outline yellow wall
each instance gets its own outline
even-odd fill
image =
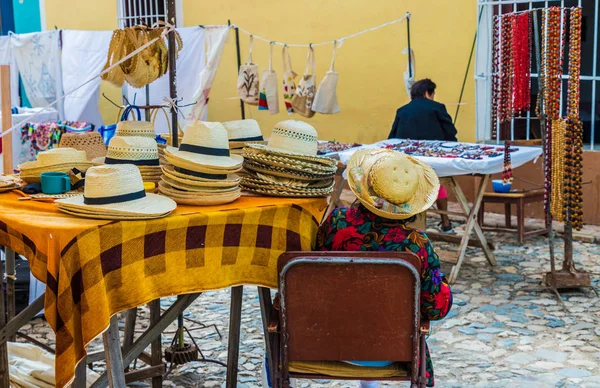
[[[313,0],[293,3],[279,0],[244,1],[234,0],[183,0],[183,19],[186,26],[202,24],[226,24],[228,19],[257,35],[270,39],[292,43],[303,43],[329,41],[401,17],[408,11],[412,13],[411,30],[411,42],[416,58],[416,78],[430,77],[437,83],[436,100],[446,104],[450,115],[454,115],[476,26],[476,1],[414,0],[378,0],[369,3],[362,0]],[[397,108],[409,101],[402,81],[407,59],[401,52],[406,46],[406,23],[393,25],[346,41],[338,51],[335,70],[339,73],[338,96],[341,113],[334,115],[318,115],[308,120],[318,130],[320,139],[335,139],[343,141],[373,142],[387,137]],[[116,1],[99,1],[45,0],[47,25],[64,29],[114,29],[117,25]],[[230,34],[211,93],[209,108],[209,121],[222,121],[240,119],[240,113],[236,87],[237,71],[234,33]],[[460,141],[475,141],[474,74],[470,71],[457,124]],[[289,118],[280,100],[280,114],[272,116],[252,106],[246,106],[247,118],[256,118],[267,136],[275,122]],[[316,47],[317,71],[317,83],[322,79],[329,66],[332,46]],[[263,41],[254,41],[254,60],[263,70],[268,64],[269,46]],[[306,52],[305,48],[290,48],[294,69],[299,75],[304,71]],[[99,106],[106,123],[113,123],[117,110],[102,99]],[[281,46],[275,46],[274,51],[274,67],[282,81]],[[109,93],[112,99],[118,102],[120,90],[103,83],[102,90]],[[246,59],[249,39],[240,32],[242,60]],[[178,82],[187,82],[179,77]],[[302,118],[296,114],[292,118]]]
[[[369,2],[362,0],[315,0],[296,2],[273,0],[250,1],[230,0],[184,0],[184,25],[213,24],[226,24],[228,19],[255,34],[269,39],[291,43],[303,43],[329,41],[401,17],[408,11],[412,13],[411,30],[411,44],[415,53],[417,78],[429,77],[437,83],[436,100],[446,104],[450,115],[454,115],[476,27],[476,1],[414,0],[377,0]],[[409,101],[402,82],[407,60],[402,51],[406,46],[406,24],[397,24],[346,41],[338,51],[335,70],[339,73],[338,96],[341,113],[334,115],[316,115],[308,121],[318,130],[320,139],[336,139],[342,141],[372,142],[387,138],[397,108]],[[209,108],[209,121],[225,121],[240,118],[239,100],[229,99],[236,96],[237,64],[235,54],[235,40],[232,32],[211,92]],[[475,141],[474,79],[471,69],[463,100],[457,124],[460,141]],[[247,117],[257,119],[267,136],[274,123],[289,118],[281,101],[280,114],[272,116],[266,111],[258,111],[256,107],[247,107]],[[330,64],[332,46],[316,47],[317,81],[322,79]],[[269,44],[254,40],[254,60],[263,70],[268,64]],[[299,74],[304,71],[306,52],[305,48],[290,48],[294,70]],[[281,45],[274,48],[274,67],[281,81]],[[247,57],[249,37],[240,33],[242,61]]]
[[[99,0],[93,1],[87,0],[83,1],[79,0],[45,0],[46,24],[48,29],[56,26],[60,29],[91,30],[112,30],[117,28],[117,1]],[[100,99],[99,106],[103,119],[106,124],[114,123],[117,112],[117,108],[108,103],[102,96]],[[113,86],[103,80],[101,83],[101,93],[105,93],[108,97],[117,102],[121,101],[121,89]]]

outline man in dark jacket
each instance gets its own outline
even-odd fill
[[[447,111],[445,105],[434,101],[436,84],[429,79],[423,79],[414,83],[411,89],[411,102],[401,107],[397,110],[395,119],[390,133],[388,139],[396,138],[418,140],[430,140],[457,141],[456,135],[457,131],[450,116]],[[441,186],[436,204],[439,210],[447,210],[447,193],[445,188]],[[448,232],[452,230],[451,223],[447,215],[441,215],[442,221],[440,226],[443,231]]]

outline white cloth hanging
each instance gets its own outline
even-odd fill
[[[340,112],[340,108],[338,104],[336,91],[337,87],[338,75],[334,68],[336,51],[337,47],[337,42],[334,42],[333,47],[330,68],[321,82],[317,90],[311,109],[315,112],[323,114],[335,114]]]
[[[217,71],[225,44],[227,40],[230,28],[226,26],[222,27],[209,28],[205,33],[205,40],[207,48],[206,61],[206,65],[200,73],[198,86],[191,101],[196,101],[196,105],[192,105],[188,117],[189,120],[197,120],[202,118],[206,109],[208,103],[210,90]]]
[[[63,30],[62,57],[62,73],[63,87],[66,94],[96,75],[101,72],[108,52],[112,31],[93,31]],[[101,78],[97,77],[90,83],[65,98],[64,103],[64,119],[74,121],[82,120],[93,123],[97,127],[104,124],[98,108]]]
[[[10,37],[6,36],[0,36],[0,65],[9,65],[11,72],[11,106],[19,106],[20,104],[18,88],[18,71],[13,57]],[[0,94],[0,103],[3,97]]]
[[[198,27],[176,28],[182,40],[183,44],[183,48],[180,52],[176,62],[177,86],[177,98],[180,102],[177,104],[182,105],[192,104],[195,101],[194,96],[196,88],[200,81],[200,75],[204,68],[205,60],[204,46],[205,42],[205,29]],[[165,98],[170,98],[169,72],[149,85],[150,100],[148,104],[155,105],[165,105]],[[135,105],[146,105],[146,99],[145,88],[134,88],[127,84],[127,98],[133,105],[135,96]],[[169,127],[165,117],[162,113],[157,115],[154,125],[156,133],[167,133]],[[178,116],[178,122],[182,128],[187,124],[187,115],[182,114]],[[186,113],[191,110],[195,105],[180,109]]]
[[[44,107],[62,96],[62,85],[60,63],[60,35],[58,30],[24,34],[10,34],[13,55],[27,95],[32,107]],[[62,101],[55,106],[61,118],[63,117]]]

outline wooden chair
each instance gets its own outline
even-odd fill
[[[420,260],[413,253],[358,252],[287,252],[280,257],[278,263],[280,307],[272,309],[269,327],[272,338],[272,379],[274,387],[289,387],[290,378],[356,380],[386,380],[411,381],[411,388],[426,387],[425,363],[425,336],[429,331],[429,321],[422,321],[420,310]],[[395,361],[390,367],[361,367],[343,361]]]

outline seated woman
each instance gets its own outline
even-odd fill
[[[437,199],[439,188],[439,180],[430,166],[402,153],[389,150],[364,150],[356,152],[349,162],[347,170],[349,186],[359,200],[351,207],[336,208],[322,225],[318,233],[316,250],[329,251],[406,251],[413,252],[421,259],[421,314],[429,320],[439,320],[446,316],[452,305],[452,296],[450,288],[440,269],[440,260],[427,236],[421,231],[408,227],[406,223],[414,221],[416,215],[428,209]],[[434,386],[433,365],[427,348],[427,387]],[[365,366],[386,366],[392,363],[350,362]],[[377,382],[361,382],[361,387],[378,387]]]

